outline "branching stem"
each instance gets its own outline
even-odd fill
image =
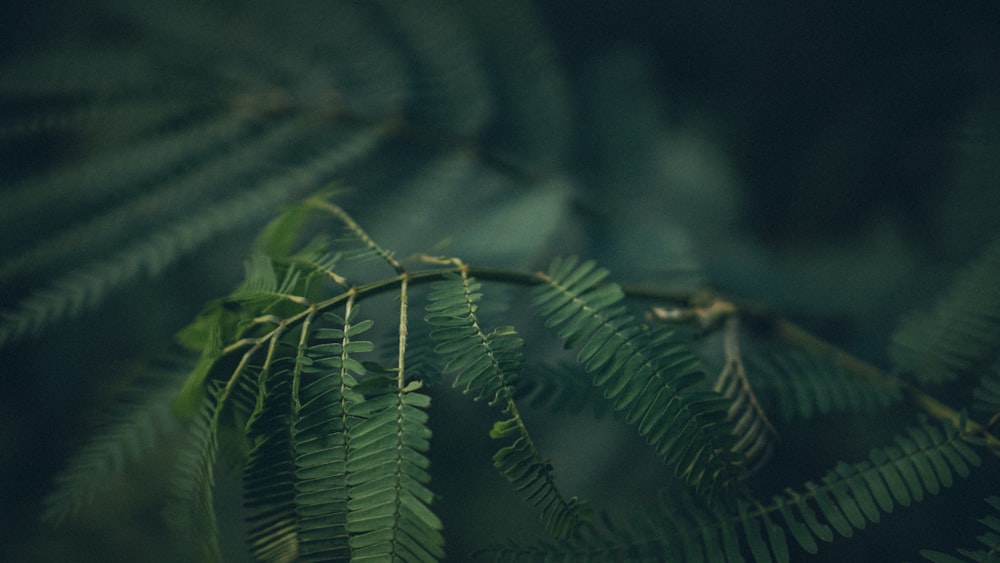
[[[966,418],[961,413],[918,388],[822,339],[789,320],[779,318],[750,304],[744,304],[721,298],[709,290],[702,289],[685,291],[635,286],[622,286],[626,296],[633,299],[665,301],[712,313],[708,316],[691,317],[705,328],[711,328],[716,317],[737,314],[767,326],[781,339],[818,355],[830,357],[835,363],[847,371],[875,383],[900,388],[914,405],[935,419],[951,422],[957,429],[961,420],[966,420],[966,428],[958,428],[961,432],[980,436],[995,455],[1000,456],[1000,439],[990,433],[988,427]],[[284,330],[308,317],[352,298],[370,297],[399,288],[401,300],[399,370],[400,387],[405,385],[403,372],[406,331],[405,312],[408,288],[444,279],[449,273],[473,276],[480,280],[526,286],[533,286],[543,281],[544,274],[470,266],[459,261],[425,258],[425,261],[442,266],[407,272],[399,262],[370,239],[362,230],[358,235],[398,271],[398,275],[351,288],[344,292],[308,306],[303,310],[280,321],[275,329],[258,338],[245,338],[226,347],[222,353],[227,354],[250,345],[241,365],[264,344],[282,334]],[[350,227],[354,221],[336,205],[318,199],[314,204],[336,215]],[[277,320],[270,316],[261,322],[273,323]]]

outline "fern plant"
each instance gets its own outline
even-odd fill
[[[498,442],[492,461],[514,492],[536,511],[547,541],[485,546],[478,555],[504,561],[567,560],[790,561],[797,550],[817,554],[822,544],[882,522],[885,516],[947,489],[982,465],[982,454],[996,453],[998,442],[984,427],[900,379],[854,359],[782,320],[764,328],[758,336],[783,341],[791,356],[746,363],[733,347],[734,319],[751,313],[704,291],[692,296],[692,307],[653,310],[646,323],[629,313],[625,289],[607,280],[609,272],[590,261],[557,258],[546,272],[524,273],[476,268],[455,257],[420,256],[411,265],[398,260],[325,194],[291,207],[265,229],[246,268],[246,280],[227,297],[210,303],[179,339],[201,357],[173,400],[174,410],[190,430],[179,451],[167,518],[202,560],[221,560],[213,495],[219,465],[238,468],[242,478],[249,553],[257,560],[378,560],[433,561],[445,556],[445,527],[434,511],[433,467],[430,462],[432,395],[441,378],[426,378],[408,368],[414,359],[436,370],[464,393],[500,411],[489,435]],[[625,522],[560,489],[557,468],[540,447],[522,410],[526,342],[512,325],[489,326],[484,284],[522,285],[539,321],[576,352],[574,378],[590,378],[591,384],[576,392],[597,394],[624,425],[631,426],[677,478],[679,489],[667,487],[663,501],[640,507]],[[889,444],[768,498],[753,490],[751,473],[769,462],[743,444],[774,439],[757,424],[749,423],[745,404],[753,403],[755,413],[782,412],[807,417],[833,409],[871,409],[905,398],[932,417],[900,431]],[[126,441],[120,428],[101,435],[70,465],[50,499],[50,517],[65,517],[101,485],[85,475],[95,465],[117,470]],[[691,322],[702,331],[724,331],[728,359],[714,376],[692,351],[692,337],[678,326]],[[742,392],[726,392],[735,360],[740,363]],[[331,237],[303,238],[317,228],[340,224]],[[426,333],[431,342],[414,350],[408,344],[415,333]],[[372,315],[387,293],[397,309]],[[393,328],[379,338],[374,327],[386,319]],[[559,378],[532,382],[555,387],[564,385]],[[976,389],[977,411],[990,402]],[[791,398],[774,389],[798,385]],[[777,397],[778,405],[757,400],[757,394]],[[635,300],[650,297],[633,290]]]
[[[305,2],[296,10],[279,3],[187,3],[168,7],[109,0],[78,15],[94,30],[112,31],[99,41],[73,42],[80,32],[56,34],[51,47],[0,60],[0,145],[6,165],[22,145],[52,148],[5,173],[0,205],[3,353],[89,372],[73,345],[120,335],[123,344],[98,359],[102,372],[143,371],[134,388],[101,390],[101,383],[63,378],[73,402],[112,403],[102,421],[55,478],[42,505],[47,538],[54,523],[90,537],[89,520],[136,496],[161,517],[174,547],[153,532],[132,549],[151,560],[376,561],[496,560],[501,561],[792,561],[838,557],[890,537],[907,541],[879,557],[990,561],[1000,548],[992,514],[978,536],[914,546],[908,527],[919,514],[925,529],[980,517],[983,497],[995,509],[1000,391],[997,242],[963,272],[935,306],[906,317],[890,338],[884,370],[757,305],[710,289],[680,229],[660,221],[605,224],[600,203],[641,210],[646,198],[625,185],[659,181],[652,163],[626,177],[622,169],[659,158],[662,138],[624,117],[622,108],[641,103],[641,60],[624,52],[593,70],[601,87],[627,90],[627,96],[602,107],[615,125],[577,122],[569,75],[528,2]],[[601,139],[595,152],[617,156],[597,176],[593,209],[579,198],[590,169],[570,158],[578,131]],[[143,292],[197,294],[199,309],[167,346],[146,325],[188,306],[187,294],[160,308]],[[156,369],[109,362],[137,342]],[[941,503],[971,496],[974,506],[953,508]]]

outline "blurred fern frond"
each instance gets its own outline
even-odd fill
[[[587,517],[586,502],[574,497],[567,499],[556,486],[553,467],[540,453],[515,402],[517,378],[523,363],[523,341],[512,327],[500,327],[486,333],[476,314],[482,296],[480,283],[464,271],[452,279],[436,282],[427,304],[427,322],[435,327],[430,336],[438,342],[435,351],[449,360],[442,371],[455,374],[453,385],[473,394],[476,400],[486,399],[492,405],[502,404],[507,418],[496,422],[490,432],[492,439],[513,440],[494,453],[494,465],[531,505],[540,510],[546,531],[552,538],[564,538],[575,534]]]
[[[231,548],[229,519],[242,519],[248,557],[263,561],[429,561],[462,556],[504,534],[519,540],[481,554],[504,560],[647,560],[784,562],[846,538],[947,487],[982,465],[987,484],[995,471],[977,452],[997,453],[997,377],[998,302],[996,242],[929,314],[902,323],[890,350],[897,370],[887,373],[849,357],[786,341],[770,350],[752,336],[778,340],[762,309],[726,301],[700,323],[699,301],[716,295],[701,284],[725,262],[743,263],[728,227],[742,202],[701,144],[671,137],[648,116],[658,114],[656,66],[629,49],[568,65],[552,42],[565,30],[545,29],[549,4],[527,0],[372,0],[134,2],[101,0],[62,6],[32,47],[0,55],[0,349],[16,357],[31,337],[30,360],[75,371],[80,347],[124,333],[151,347],[181,346],[198,354],[184,383],[129,404],[69,463],[47,505],[50,518],[70,520],[128,461],[158,445],[150,436],[176,424],[187,432],[176,448],[173,487],[164,517],[193,559],[217,561]],[[893,408],[891,443],[864,444],[869,432],[805,435],[816,459],[851,441],[862,461],[837,463],[813,481],[773,464],[776,412],[801,439],[818,417]],[[105,370],[81,370],[59,405],[47,387],[15,374],[9,400],[65,406],[78,388],[104,386]],[[566,490],[626,508],[664,489],[668,500],[623,525]],[[634,314],[639,300],[688,304],[674,331]],[[924,393],[919,385],[968,379],[980,378],[946,399],[967,402],[953,407]],[[554,254],[596,257],[657,286],[618,286],[595,258],[550,258]],[[481,428],[470,423],[475,411],[441,381],[502,412]],[[683,225],[718,221],[725,237],[687,238]],[[716,375],[704,370],[712,339],[721,333],[724,362]],[[226,504],[220,468],[238,478],[243,503]],[[491,469],[527,507],[492,497]],[[178,333],[174,302],[195,308],[207,300],[198,316]],[[669,185],[672,195],[652,206],[642,185]],[[91,355],[103,367],[120,349],[107,345]],[[505,302],[482,288],[503,285],[515,297]],[[692,193],[711,194],[701,207],[687,205]],[[140,332],[145,320],[158,323],[159,337]],[[704,273],[691,254],[709,248]],[[481,443],[486,477],[475,472]],[[527,526],[540,519],[536,545]],[[869,380],[847,373],[861,365]]]
[[[792,562],[792,537],[799,548],[809,554],[818,553],[820,542],[833,542],[837,536],[848,538],[869,525],[878,523],[882,515],[893,511],[896,503],[907,506],[952,485],[956,476],[967,477],[971,467],[981,464],[980,458],[954,429],[932,426],[914,427],[895,438],[895,445],[871,451],[867,460],[852,464],[840,462],[818,482],[809,480],[798,490],[790,488],[767,503],[740,499],[734,508],[709,507],[691,497],[669,498],[659,506],[647,507],[625,527],[607,519],[592,527],[588,533],[559,544],[548,542],[532,545],[520,545],[516,542],[483,550],[498,560],[523,561],[547,561],[570,558],[575,561],[642,560],[693,563],[744,562],[746,554],[754,563]]]
[[[102,424],[82,447],[76,452],[56,478],[54,489],[45,497],[45,519],[56,523],[73,516],[107,490],[119,475],[159,444],[163,436],[178,426],[169,405],[177,392],[176,377],[163,377],[161,381],[138,387],[127,394],[102,420]]]
[[[965,559],[958,558],[938,551],[924,550],[920,552],[923,557],[935,563],[956,563],[975,562],[988,563],[1000,560],[1000,497],[992,496],[984,500],[995,510],[978,521],[984,526],[985,532],[976,538],[983,547],[974,549],[960,548],[956,551]]]
[[[959,275],[950,289],[929,312],[911,315],[903,319],[893,337],[890,353],[898,368],[922,383],[939,383],[953,380],[971,368],[985,368],[995,361],[1000,349],[1000,287],[995,281],[1000,278],[1000,241],[995,241],[987,247],[982,256]]]
[[[830,358],[819,356],[795,349],[751,356],[749,362],[755,384],[761,395],[769,399],[769,408],[780,414],[780,419],[789,423],[797,418],[808,419],[816,416],[855,411],[864,412],[887,406],[902,399],[900,388],[889,381],[882,382],[862,379],[847,372]]]
[[[167,10],[110,0],[80,12],[50,32],[59,38],[42,48],[0,61],[0,152],[24,144],[41,143],[64,148],[30,160],[0,180],[0,252],[9,257],[0,264],[0,287],[8,296],[0,313],[0,345],[7,345],[103,306],[120,290],[162,274],[186,257],[203,252],[228,235],[264,223],[276,209],[337,181],[356,185],[366,194],[389,192],[411,198],[423,189],[422,175],[450,162],[466,161],[474,170],[445,178],[437,187],[446,200],[464,192],[476,176],[490,176],[492,188],[476,192],[490,198],[531,187],[535,173],[550,174],[568,143],[565,108],[567,95],[562,72],[529,4],[482,1],[473,7],[455,3],[422,2],[402,7],[391,3],[305,2],[290,11],[275,1],[232,7],[189,2]],[[519,36],[518,42],[487,42],[483,36]],[[553,126],[539,129],[534,122],[542,114]],[[492,80],[492,72],[501,73],[510,80]],[[102,28],[112,35],[94,37]]]

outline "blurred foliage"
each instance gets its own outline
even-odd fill
[[[171,459],[156,449],[82,515],[56,531],[36,522],[55,474],[149,367],[178,372],[173,336],[202,306],[235,286],[257,230],[284,204],[335,182],[348,191],[344,203],[378,240],[404,257],[432,249],[486,266],[542,270],[554,254],[593,256],[622,282],[686,287],[703,284],[769,306],[876,366],[889,364],[886,347],[901,314],[928,309],[959,268],[981,253],[1000,225],[1000,39],[994,28],[1000,8],[983,2],[955,8],[932,2],[778,6],[683,1],[400,4],[187,2],[160,6],[117,1],[36,3],[16,0],[0,8],[0,286],[3,312],[2,491],[3,560],[174,560],[158,517]],[[507,536],[530,538],[532,517],[493,472],[483,407],[441,393],[431,422],[436,442],[460,444],[451,451],[431,451],[446,526],[455,531],[451,557]],[[662,478],[662,468],[633,433],[608,421],[558,416],[530,409],[567,490],[587,490],[593,502],[624,512]],[[892,407],[874,414],[822,417],[788,427],[760,487],[781,488],[797,475],[819,476],[836,461],[890,440],[880,420],[902,414]],[[952,553],[966,521],[940,523],[902,512],[885,524],[819,553],[828,560],[876,560],[880,553],[913,553],[912,537],[926,538],[926,547]],[[974,474],[962,503],[949,496],[928,499],[928,511],[979,515],[988,489]],[[239,552],[243,529],[220,518],[224,551]],[[223,488],[216,503],[221,514],[241,515],[239,492]],[[567,439],[583,431],[595,441]]]

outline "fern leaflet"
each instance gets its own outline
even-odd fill
[[[419,387],[418,381],[399,389],[386,380],[385,390],[354,406],[348,412],[353,426],[349,428],[351,455],[347,462],[349,493],[347,524],[353,561],[378,561],[397,558],[407,561],[433,561],[443,557],[442,522],[427,508],[434,496],[425,484],[431,479],[427,470],[429,463],[424,454],[429,448],[430,431],[426,425],[428,418],[424,410],[430,403],[430,397],[416,392]]]
[[[879,523],[881,513],[892,512],[895,503],[905,506],[924,498],[924,493],[936,494],[943,487],[951,487],[955,476],[968,477],[970,467],[980,463],[980,457],[964,442],[964,438],[950,424],[942,428],[923,424],[895,437],[895,445],[870,451],[868,460],[853,464],[841,463],[823,477],[820,483],[807,482],[803,494],[788,490],[785,495],[774,497],[772,505],[765,509],[770,512],[779,511],[786,526],[799,545],[807,552],[815,553],[818,548],[816,540],[833,541],[833,531],[844,537],[852,537],[854,529],[864,529],[868,522]]]
[[[297,377],[299,391],[296,395],[297,413],[293,429],[296,469],[295,489],[297,510],[299,518],[300,556],[304,561],[321,561],[343,559],[349,554],[346,537],[348,489],[347,482],[347,462],[349,454],[348,411],[363,399],[354,389],[366,369],[352,356],[374,349],[374,344],[356,338],[371,328],[372,321],[357,321],[357,308],[352,300],[347,301],[343,318],[329,313],[323,316],[326,322],[337,328],[317,328],[313,337],[320,342],[310,347],[302,363],[301,373]]]
[[[243,472],[244,505],[249,511],[247,538],[250,554],[258,561],[280,562],[293,561],[297,555],[297,547],[294,493],[291,484],[294,480],[291,439],[289,430],[292,413],[292,385],[291,370],[285,367],[272,370],[261,369],[258,397],[266,397],[247,425],[247,431],[253,445]],[[276,367],[286,362],[276,362]]]
[[[869,523],[878,523],[882,514],[892,512],[895,502],[905,506],[952,483],[955,475],[967,477],[970,465],[980,464],[979,456],[964,443],[964,438],[949,425],[942,431],[938,427],[923,425],[896,437],[896,445],[871,451],[868,460],[852,464],[840,463],[818,482],[807,481],[801,491],[786,489],[783,494],[774,496],[770,504],[740,500],[733,512],[711,507],[685,495],[678,499],[666,499],[662,506],[649,509],[626,530],[608,521],[564,542],[549,542],[523,547],[512,544],[492,548],[484,553],[494,554],[498,560],[527,561],[571,560],[576,561],[637,560],[677,561],[687,563],[743,563],[747,554],[754,563],[788,563],[791,559],[788,535],[806,552],[813,554],[819,550],[819,541],[832,542],[837,534],[846,538]]]
[[[489,435],[495,439],[515,438],[512,443],[501,448],[494,456],[494,465],[512,484],[516,490],[525,494],[525,500],[541,511],[541,517],[550,536],[560,538],[572,535],[586,517],[586,503],[574,498],[566,500],[556,487],[552,467],[540,454],[526,427],[515,402],[515,380],[523,362],[523,341],[512,327],[500,327],[488,333],[482,327],[476,315],[477,304],[481,298],[481,285],[463,269],[460,274],[433,284],[426,310],[426,322],[435,327],[430,336],[438,343],[434,350],[448,360],[443,372],[455,374],[453,385],[473,394],[476,400],[488,400],[491,405],[502,403],[509,418],[496,422]]]
[[[349,540],[352,561],[376,561],[393,560],[431,562],[444,557],[441,520],[429,509],[434,494],[426,487],[430,480],[429,461],[424,453],[428,450],[431,431],[427,426],[428,416],[424,410],[430,405],[430,397],[417,392],[423,384],[418,380],[408,381],[405,365],[408,328],[408,278],[403,275],[400,288],[398,363],[393,376],[374,375],[366,379],[360,389],[366,399],[348,408],[349,455],[346,468],[348,473],[347,531],[352,535]]]
[[[245,430],[254,445],[245,466],[243,479],[245,504],[250,511],[249,528],[247,538],[251,553],[257,560],[279,562],[299,560],[307,550],[300,515],[297,511],[299,504],[295,486],[299,483],[297,452],[300,438],[295,432],[295,426],[301,414],[299,391],[301,374],[314,363],[308,352],[308,346],[313,329],[314,314],[308,314],[299,327],[297,340],[287,341],[278,333],[271,337],[267,355],[258,377],[254,406],[245,425]],[[266,270],[271,271],[270,261],[266,261]]]
[[[666,330],[647,330],[626,314],[624,307],[615,306],[624,296],[618,285],[601,283],[608,273],[591,262],[580,263],[574,258],[555,260],[547,274],[540,274],[543,283],[534,290],[534,304],[547,321],[546,326],[557,328],[567,348],[582,346],[577,358],[588,372],[595,373],[594,384],[604,389],[606,398],[614,401],[614,410],[623,411],[627,422],[638,426],[639,432],[691,487],[710,496],[720,488],[736,482],[744,473],[741,457],[731,451],[735,439],[726,420],[729,401],[708,387],[697,359]]]

